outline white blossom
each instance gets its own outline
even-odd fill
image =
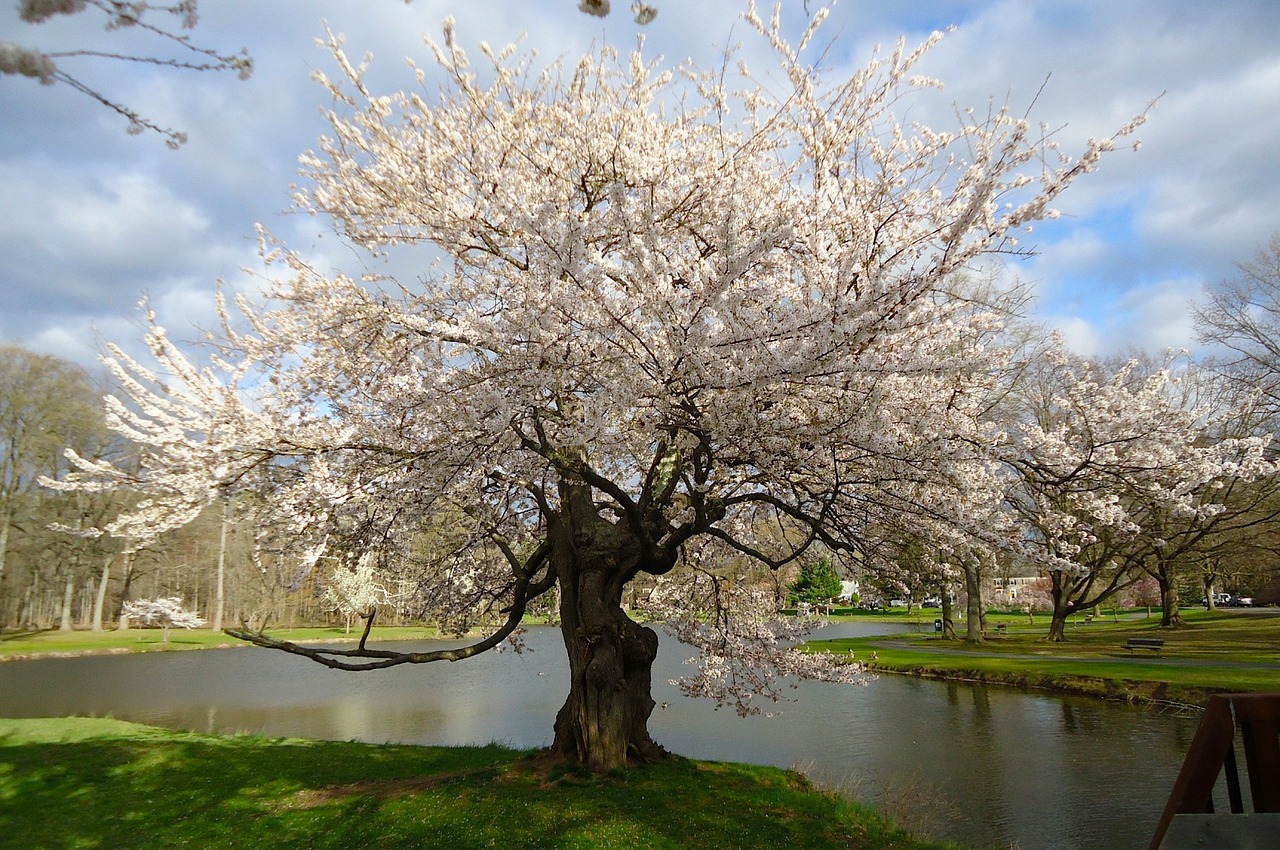
[[[163,630],[165,643],[167,643],[170,629],[175,628],[192,629],[206,626],[206,621],[193,612],[188,611],[183,608],[181,597],[161,597],[153,599],[129,600],[124,603],[123,613],[129,620],[139,620],[145,625],[159,625]]]
[[[57,70],[55,63],[42,52],[20,46],[8,41],[0,40],[0,74],[8,74],[26,76],[39,79],[42,84],[51,84],[54,80],[54,75]]]

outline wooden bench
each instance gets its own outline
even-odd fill
[[[1146,649],[1151,650],[1157,653],[1161,652],[1164,644],[1164,640],[1159,638],[1129,638],[1124,648],[1132,654],[1133,650],[1138,649]]]

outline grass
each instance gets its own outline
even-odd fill
[[[171,630],[168,643],[164,643],[161,629],[127,629],[98,632],[86,631],[61,632],[54,630],[5,632],[0,634],[0,660],[23,658],[42,655],[58,655],[163,651],[241,646],[247,645],[222,633],[208,630]],[[360,631],[354,628],[349,635],[343,628],[308,628],[271,630],[272,636],[283,639],[307,642],[358,640]],[[376,641],[432,639],[441,636],[434,629],[419,627],[377,627],[372,630],[371,639]]]
[[[1078,622],[1069,629],[1067,643],[1046,643],[1044,623],[1028,624],[1026,615],[988,615],[989,626],[1005,622],[1008,633],[995,635],[976,648],[957,641],[945,641],[935,634],[814,641],[811,646],[839,653],[852,652],[858,660],[870,660],[875,652],[875,668],[942,678],[963,678],[1049,688],[1116,698],[1149,698],[1201,703],[1209,693],[1232,691],[1273,691],[1280,688],[1280,612],[1184,611],[1185,625],[1178,628],[1159,628],[1157,618],[1113,621],[1102,617],[1087,625]],[[1127,653],[1123,648],[1128,637],[1160,637],[1166,642],[1160,655]]]
[[[0,720],[0,846],[30,848],[272,847],[277,848],[672,848],[692,847],[935,848],[950,846],[916,841],[871,810],[832,794],[819,792],[798,774],[774,768],[673,759],[602,778],[551,765],[536,755],[498,747],[446,748],[212,736],[162,730],[108,719]]]

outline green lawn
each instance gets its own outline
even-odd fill
[[[672,758],[664,763],[599,778],[547,765],[534,755],[498,747],[446,748],[208,736],[162,730],[106,719],[0,720],[0,846],[18,848],[315,848],[669,848],[938,848],[950,846],[916,841],[870,810],[815,789],[796,773],[763,767]]]
[[[59,632],[55,630],[0,633],[0,659],[50,654],[69,654],[164,651],[240,646],[248,645],[220,632],[216,633],[207,629],[170,631],[168,643],[164,643],[162,631],[158,629],[128,629],[98,632],[84,631]],[[270,634],[278,638],[306,642],[357,640],[360,634],[359,628],[348,634],[343,628],[309,628],[271,630]],[[371,640],[418,640],[440,637],[434,629],[419,627],[379,627],[372,630]]]
[[[1045,642],[1046,625],[1042,620],[1029,624],[1025,615],[988,615],[989,627],[1003,622],[1008,629],[976,647],[917,632],[888,637],[813,641],[813,648],[852,653],[857,660],[872,661],[877,669],[941,677],[971,678],[1117,697],[1134,696],[1197,702],[1213,691],[1280,691],[1280,611],[1249,612],[1184,610],[1185,626],[1161,629],[1156,618],[1124,619],[1099,618],[1086,626],[1081,620],[1069,627],[1067,643]],[[1128,637],[1160,637],[1166,644],[1158,656],[1144,650],[1131,655],[1123,647]]]

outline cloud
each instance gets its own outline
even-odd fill
[[[1194,279],[1170,279],[1131,289],[1104,311],[1059,312],[1042,315],[1041,319],[1047,326],[1060,332],[1067,347],[1078,354],[1091,357],[1128,354],[1137,351],[1158,355],[1170,350],[1177,352],[1191,347],[1197,339],[1190,308],[1201,291],[1200,281]]]

